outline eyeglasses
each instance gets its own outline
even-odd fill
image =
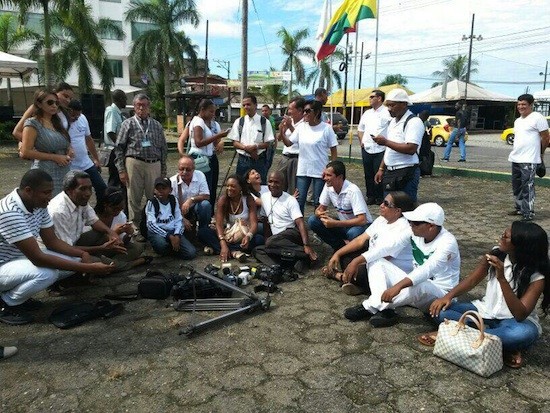
[[[383,205],[388,208],[395,208],[395,205],[384,199],[382,203],[382,205]]]
[[[371,95],[373,96],[369,96],[369,99],[373,99],[379,96],[375,95]]]
[[[304,110],[304,113],[308,114],[314,111],[313,109],[309,108],[308,108]]]
[[[54,105],[59,106],[59,102],[56,100],[50,99],[52,100],[48,100],[45,102],[48,106],[52,106]]]
[[[194,170],[194,168],[190,167],[183,167],[178,169],[180,170],[178,171],[185,172],[190,172]]]
[[[409,224],[412,226],[419,226],[423,224],[427,224],[427,222],[423,221],[409,221]]]

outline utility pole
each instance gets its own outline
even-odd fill
[[[464,100],[467,100],[467,90],[470,79],[471,64],[472,54],[473,40],[475,39],[479,41],[483,40],[482,36],[480,35],[476,37],[475,35],[474,37],[474,30],[475,14],[472,15],[471,31],[470,36],[467,36],[463,35],[462,40],[464,41],[469,39],[470,40],[469,49],[468,61],[466,79],[465,91]]]
[[[540,76],[544,75],[543,90],[545,90],[546,86],[547,79],[548,67],[548,61],[546,61],[546,64],[544,73],[542,72],[539,73]]]
[[[205,52],[204,73],[204,93],[206,96],[207,92],[208,74],[208,38],[209,26],[209,22],[207,19],[206,24],[206,33],[205,48]]]
[[[242,10],[242,45],[241,68],[242,71],[241,76],[241,104],[247,92],[247,76],[248,40],[248,0],[242,0],[243,9]],[[244,110],[241,106],[241,116],[244,116]]]
[[[344,118],[346,118],[347,112],[347,95],[348,73],[348,67],[350,50],[349,45],[349,33],[346,33],[346,43],[344,67],[344,82],[343,105],[343,114]]]
[[[231,93],[229,85],[230,75],[230,61],[229,61],[214,59],[215,62],[218,63],[218,67],[227,70],[227,90],[228,98],[227,102],[228,106],[227,115],[227,121],[230,122],[231,120]]]

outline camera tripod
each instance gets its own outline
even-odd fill
[[[240,288],[235,285],[208,273],[196,270],[190,266],[183,266],[190,271],[191,280],[193,287],[193,294],[195,298],[191,299],[178,300],[174,305],[174,308],[179,311],[190,311],[193,313],[196,311],[229,311],[226,313],[208,320],[196,323],[192,323],[179,331],[180,335],[184,334],[189,337],[196,333],[200,332],[215,324],[232,318],[242,314],[249,314],[259,309],[266,311],[270,309],[271,298],[269,292],[266,297],[261,298]],[[197,299],[194,289],[195,284],[194,281],[196,274],[235,292],[242,294],[246,298],[213,298]]]

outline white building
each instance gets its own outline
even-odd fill
[[[141,83],[139,74],[131,74],[128,56],[129,56],[133,40],[150,26],[150,23],[132,22],[126,22],[124,15],[130,4],[130,0],[85,0],[92,8],[94,18],[109,18],[122,28],[125,34],[125,38],[114,38],[108,34],[104,38],[104,46],[110,62],[114,76],[114,85],[112,89],[121,89],[130,94],[139,91]],[[27,14],[28,19],[27,26],[35,31],[43,34],[42,13],[41,9],[36,9]],[[25,106],[22,92],[23,88],[20,80],[12,79],[12,86],[14,90],[14,104],[16,113],[21,112],[21,108]],[[99,76],[93,71],[93,83],[94,93],[102,93]],[[78,86],[77,72],[73,69],[66,82],[76,87]],[[33,76],[30,84],[24,84],[27,91],[33,92],[38,84],[38,76]],[[12,54],[20,55],[26,57],[29,49],[29,45],[18,50],[10,50]],[[5,81],[0,86],[0,97],[5,103]],[[0,13],[12,12],[7,8],[2,8]],[[139,87],[132,86],[133,84]]]

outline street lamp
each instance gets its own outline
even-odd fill
[[[542,72],[539,73],[540,76],[544,75],[543,90],[545,90],[546,86],[547,77],[548,67],[548,61],[546,61],[546,64],[544,73]]]
[[[472,52],[473,40],[475,39],[479,41],[483,40],[483,37],[481,35],[477,36],[475,36],[473,32],[474,28],[475,14],[472,15],[471,31],[470,36],[467,36],[463,35],[462,40],[464,41],[469,39],[470,40],[469,49],[468,62],[466,78],[465,93],[464,100],[468,99],[467,98],[467,92],[468,84],[470,81],[471,62]]]

